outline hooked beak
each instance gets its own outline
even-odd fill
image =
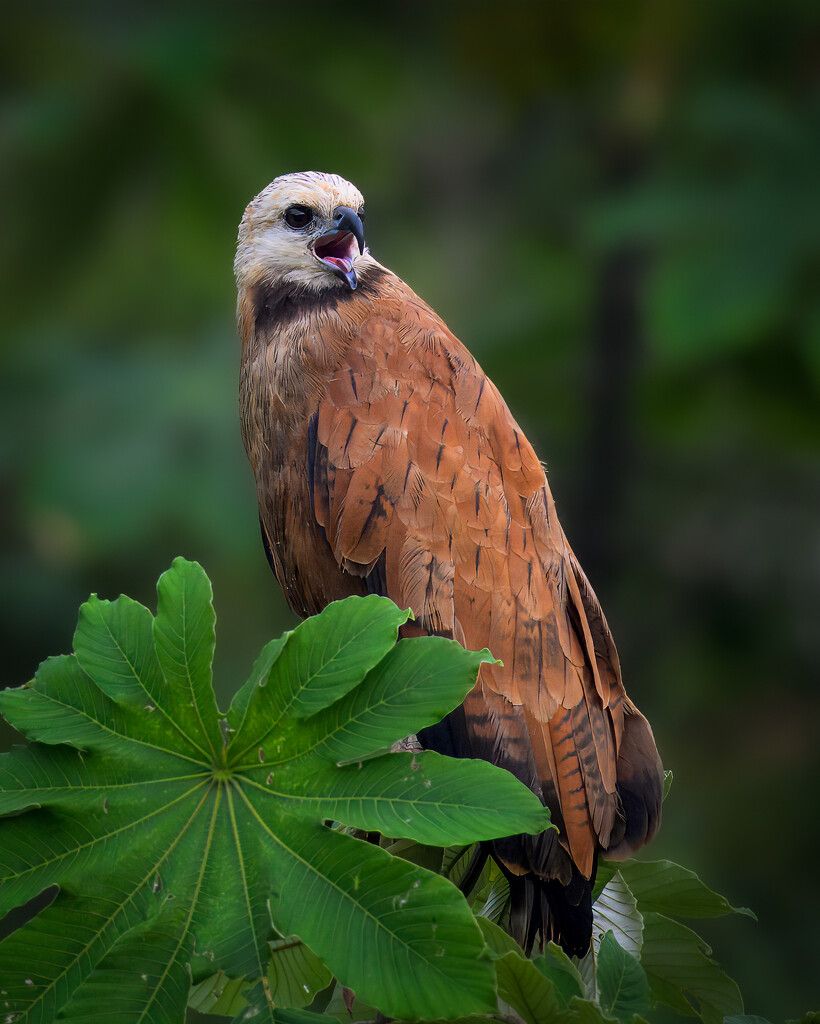
[[[340,206],[334,212],[334,230],[321,236],[313,246],[314,253],[319,260],[327,265],[344,278],[351,290],[357,288],[357,279],[353,264],[356,246],[361,254],[364,250],[364,227],[361,219],[355,211],[348,207]]]

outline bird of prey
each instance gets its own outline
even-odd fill
[[[455,756],[486,759],[509,770],[541,797],[559,830],[495,840],[485,845],[511,883],[511,932],[526,950],[552,939],[579,957],[590,948],[591,896],[598,855],[621,860],[650,840],[659,823],[663,773],[650,726],[624,692],[616,649],[602,609],[560,526],[543,466],[497,390],[465,347],[409,286],[375,260],[364,245],[363,197],[355,186],[335,174],[304,172],[279,176],[248,205],[240,226],[235,266],[242,351],[240,392],[243,439],[255,476],[262,532],[269,562],[295,613],[314,615],[330,602],[354,594],[382,594],[415,614],[415,631],[453,638],[471,650],[487,648],[504,664],[483,665],[476,685],[459,709],[418,737],[422,746]]]

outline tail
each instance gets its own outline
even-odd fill
[[[545,879],[533,874],[518,876],[512,874],[498,861],[510,885],[510,933],[529,956],[535,946],[542,950],[548,941],[556,942],[569,956],[583,957],[590,949],[592,930],[592,892],[594,879],[585,879],[575,868],[569,886],[554,879]]]
[[[582,957],[589,951],[592,931],[592,895],[597,865],[596,857],[591,878],[587,880],[571,862],[571,874],[568,881],[542,877],[531,871],[524,874],[514,874],[502,858],[516,842],[524,848],[533,837],[519,836],[478,844],[459,884],[460,890],[468,896],[478,880],[488,856],[491,855],[509,884],[510,898],[510,934],[529,956],[536,947],[541,951],[549,941],[557,942],[569,956]]]

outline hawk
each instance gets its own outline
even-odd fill
[[[579,957],[590,948],[591,896],[598,855],[622,860],[650,840],[659,824],[663,773],[650,726],[624,692],[616,649],[602,609],[561,528],[543,466],[494,385],[444,322],[404,282],[374,259],[364,244],[363,197],[356,187],[337,175],[306,171],[278,177],[249,204],[240,225],[235,263],[238,327],[242,343],[240,398],[243,441],[255,475],[262,535],[270,564],[292,609],[302,617],[317,613],[332,600],[375,592],[414,612],[414,631],[453,638],[471,650],[487,647],[503,664],[483,665],[475,687],[458,710],[418,736],[422,746],[459,757],[483,758],[510,771],[542,798],[559,830],[495,840],[485,845],[511,883],[511,931],[525,950],[551,939]]]

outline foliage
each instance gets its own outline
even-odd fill
[[[9,910],[51,887],[60,888],[53,902],[1,944],[5,1021],[89,1020],[99,1007],[133,1021],[182,1021],[187,1008],[231,1018],[293,1024],[371,1018],[381,1011],[409,1021],[448,1019],[475,1024],[514,1020],[530,1024],[639,1024],[658,1003],[711,1024],[760,1024],[744,1014],[738,987],[712,959],[706,942],[674,917],[710,917],[739,912],[686,869],[667,861],[602,864],[594,907],[593,950],[575,963],[552,942],[530,960],[497,922],[506,920],[509,889],[497,868],[487,863],[467,904],[453,883],[462,878],[475,840],[550,826],[538,799],[507,773],[481,761],[456,761],[430,753],[391,753],[393,742],[439,719],[465,696],[488,652],[469,652],[442,638],[396,639],[409,614],[377,596],[340,601],[265,647],[225,716],[218,712],[210,679],[216,627],[209,581],[198,564],[179,559],[159,580],[157,616],[125,596],[112,603],[92,597],[81,609],[72,655],[45,661],[31,685],[0,696],[4,715],[35,742],[4,756],[0,768],[2,910]],[[361,843],[351,833],[381,840]]]
[[[395,641],[407,614],[377,596],[340,601],[265,648],[225,716],[219,716],[210,681],[215,631],[210,585],[199,565],[178,559],[158,583],[158,615],[124,596],[111,603],[93,597],[82,607],[72,655],[44,662],[32,684],[0,697],[3,714],[36,744],[3,756],[1,809],[5,814],[0,845],[4,912],[56,885],[61,889],[53,903],[2,945],[5,1019],[86,1019],[96,1004],[134,1020],[182,1020],[191,980],[198,983],[218,969],[231,978],[257,979],[243,997],[262,1007],[263,1019],[273,1020],[268,991],[279,1004],[301,1006],[301,995],[330,980],[323,964],[292,941],[275,941],[270,921],[284,937],[296,932],[335,974],[393,1015],[416,1016],[490,1010],[495,1003],[493,967],[482,957],[482,935],[459,892],[443,878],[322,823],[331,820],[440,845],[548,827],[548,815],[536,797],[505,772],[483,762],[455,761],[432,754],[389,753],[391,742],[436,721],[465,697],[487,652],[474,654],[441,637]],[[208,994],[199,988],[198,1005],[206,1005]]]

